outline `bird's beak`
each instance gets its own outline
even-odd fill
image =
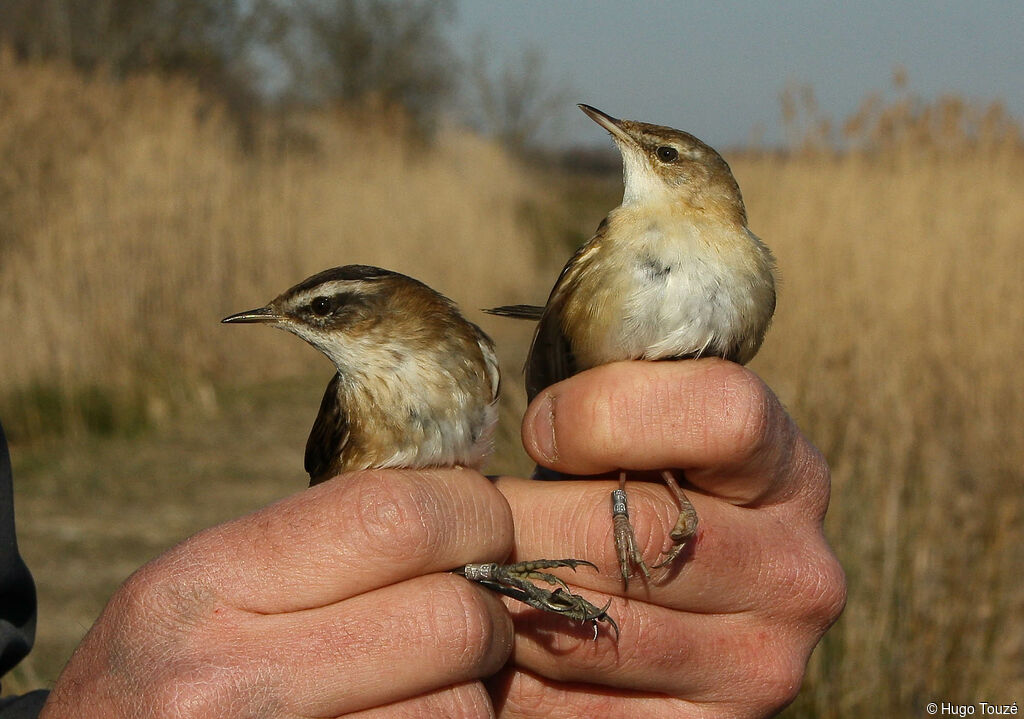
[[[622,121],[603,112],[591,106],[582,103],[577,105],[585,114],[608,131],[616,142],[625,142],[633,146],[637,145],[636,140],[623,128]]]
[[[222,323],[272,323],[285,319],[270,307],[262,307],[233,314],[221,320]]]

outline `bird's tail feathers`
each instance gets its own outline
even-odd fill
[[[533,305],[520,304],[496,307],[482,310],[486,313],[499,316],[532,321],[539,321],[544,311],[544,307]]]

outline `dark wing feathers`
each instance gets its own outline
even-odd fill
[[[606,218],[599,226],[595,236],[577,250],[565,265],[551,292],[535,333],[526,364],[526,384],[528,399],[532,400],[543,389],[578,372],[570,339],[566,336],[562,324],[565,303],[576,288],[585,255],[598,251],[608,222]]]
[[[545,388],[576,373],[576,369],[570,343],[561,328],[561,315],[550,306],[538,324],[528,357],[525,370],[527,395],[529,402]]]
[[[525,367],[527,396],[530,401],[543,389],[578,372],[571,343],[561,326],[565,302],[575,289],[584,256],[593,252],[598,252],[608,225],[608,217],[602,220],[591,240],[579,247],[563,268],[544,307],[523,304],[504,306],[483,310],[490,314],[538,322]]]
[[[342,468],[340,458],[349,439],[349,422],[338,400],[338,384],[341,380],[340,374],[335,374],[325,391],[319,411],[307,441],[304,462],[305,470],[309,473],[311,486],[328,479],[338,470]]]

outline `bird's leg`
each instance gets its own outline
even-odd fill
[[[575,569],[581,565],[597,568],[593,563],[584,560],[570,559],[554,560],[535,560],[506,565],[500,565],[496,563],[468,564],[453,571],[491,589],[542,611],[559,614],[580,622],[592,622],[596,640],[599,621],[607,621],[614,629],[618,637],[618,625],[606,612],[610,603],[602,608],[571,592],[567,584],[557,576],[540,570],[564,567]],[[556,586],[554,591],[543,589],[530,580],[543,581]]]
[[[675,495],[680,507],[680,511],[676,523],[669,535],[673,545],[666,551],[661,552],[666,556],[664,560],[653,566],[659,568],[671,564],[685,547],[690,540],[695,536],[698,524],[698,517],[694,507],[683,491],[671,470],[663,470],[662,476],[666,484]]]
[[[482,582],[492,582],[516,586],[527,592],[529,588],[537,588],[529,580],[540,580],[559,587],[570,593],[568,585],[559,577],[539,570],[566,567],[576,570],[577,566],[584,565],[597,569],[596,565],[588,561],[573,559],[561,559],[559,560],[534,560],[505,565],[495,563],[475,564],[468,564],[453,571],[473,581]]]
[[[649,570],[638,548],[632,525],[629,521],[627,499],[625,488],[626,472],[620,471],[620,487],[612,492],[612,515],[615,545],[621,574],[625,588],[628,588],[629,580],[634,567],[640,568],[646,580],[650,578]]]

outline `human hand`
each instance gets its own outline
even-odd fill
[[[514,511],[517,556],[575,556],[595,561],[602,572],[564,575],[598,606],[611,597],[610,613],[622,629],[618,642],[608,631],[592,642],[589,625],[567,634],[564,619],[512,606],[517,625],[514,664],[488,683],[499,717],[763,717],[789,704],[798,692],[810,652],[841,611],[845,601],[845,577],[821,530],[829,495],[829,471],[822,456],[799,431],[770,390],[751,371],[720,359],[672,362],[623,362],[591,369],[553,386],[534,399],[523,421],[523,443],[535,462],[574,476],[610,473],[613,481],[542,482],[505,477],[497,483]],[[668,573],[646,583],[636,576],[624,598],[612,537],[609,496],[620,468],[632,470],[683,468],[699,518],[698,534]],[[655,472],[651,482],[629,481],[630,514],[643,555],[653,559],[666,545],[679,509]]]
[[[508,505],[487,479],[470,470],[360,472],[309,489],[249,515],[197,534],[140,569],[116,593],[59,678],[41,717],[179,717],[314,717],[492,716],[490,701],[479,679],[497,671],[506,660],[512,645],[512,623],[500,600],[456,575],[439,573],[468,562],[501,560],[510,552],[513,532]]]

